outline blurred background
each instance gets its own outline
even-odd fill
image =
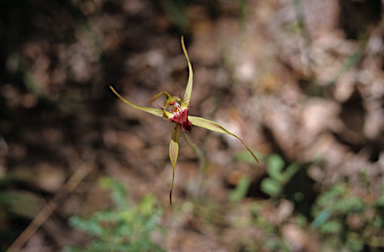
[[[0,251],[30,251],[350,251],[384,251],[384,102],[384,36],[383,3],[379,0],[63,0],[52,1],[31,0],[1,0],[0,5]],[[194,127],[188,136],[198,149],[198,156],[181,137],[173,194],[173,205],[168,205],[172,168],[168,153],[172,125],[157,117],[134,109],[120,101],[107,87],[112,84],[129,102],[145,107],[153,96],[162,91],[175,95],[186,88],[188,75],[187,64],[180,45],[180,36],[184,37],[194,71],[194,85],[191,102],[190,114],[214,120],[244,140],[260,160],[259,165],[236,138]]]

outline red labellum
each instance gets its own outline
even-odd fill
[[[178,109],[177,111],[172,113],[172,117],[170,119],[171,121],[176,123],[180,125],[182,130],[187,133],[192,129],[192,124],[188,119],[188,109]]]

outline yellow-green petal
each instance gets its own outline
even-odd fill
[[[192,68],[184,43],[184,39],[182,36],[181,39],[182,48],[188,63],[189,72],[189,76],[187,85],[183,99],[186,106],[187,108],[190,104],[190,102],[193,85],[193,72]]]
[[[171,98],[171,94],[170,96],[167,92],[163,91],[159,93],[150,100],[148,104],[151,105],[153,101],[154,101],[160,96],[163,94],[165,95],[166,100],[164,104],[165,108],[168,106],[168,102]]]
[[[231,133],[224,128],[222,126],[215,122],[199,117],[192,116],[188,116],[189,121],[194,125],[200,127],[213,131],[217,132],[231,135],[235,137],[240,140],[247,149],[251,154],[257,162],[259,162],[257,158],[254,154],[243,141],[239,137],[232,133]]]
[[[169,150],[170,159],[172,164],[173,171],[171,188],[170,193],[170,204],[172,204],[172,193],[174,182],[175,172],[175,168],[177,161],[178,154],[179,148],[179,143],[180,129],[180,125],[176,124],[175,123],[172,133],[170,145]]]
[[[164,114],[163,110],[152,108],[138,106],[131,103],[126,100],[116,91],[115,90],[112,86],[109,86],[112,91],[123,101],[134,108],[141,110],[146,112],[163,118]]]

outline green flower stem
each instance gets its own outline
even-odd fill
[[[183,136],[189,147],[195,152],[198,157],[200,162],[202,163],[206,162],[206,159],[202,151],[194,144],[190,141],[186,133],[185,132],[181,132],[183,133]]]
[[[203,187],[204,180],[204,176],[207,170],[208,166],[208,164],[206,156],[204,152],[200,150],[197,146],[190,141],[189,138],[185,132],[182,132],[185,140],[189,147],[195,152],[199,159],[200,167],[200,174],[198,184],[198,189],[197,196],[200,196],[201,194],[201,190]]]

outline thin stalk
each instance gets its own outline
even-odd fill
[[[200,150],[197,146],[190,141],[188,137],[184,131],[182,131],[183,136],[189,147],[195,152],[199,159],[200,167],[200,174],[198,184],[199,185],[198,188],[197,196],[201,197],[200,196],[201,194],[201,190],[203,186],[204,178],[205,174],[207,170],[208,164],[207,159],[205,153]]]

